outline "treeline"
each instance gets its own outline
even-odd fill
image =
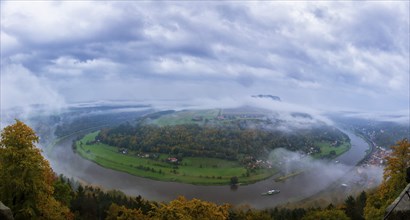
[[[74,182],[60,175],[55,181],[54,185],[55,189],[54,196],[59,201],[68,206],[73,214],[73,218],[81,220],[90,219],[105,219],[109,220],[114,219],[218,219],[235,220],[250,219],[261,220],[265,219],[286,220],[297,220],[302,219],[306,220],[315,219],[355,219],[359,220],[364,219],[364,209],[366,202],[366,195],[365,191],[355,198],[350,195],[344,203],[336,207],[331,204],[324,209],[318,208],[298,208],[294,209],[278,208],[259,210],[253,209],[246,206],[235,207],[231,205],[227,204],[218,205],[214,203],[196,199],[188,200],[183,197],[180,197],[168,203],[160,203],[143,199],[141,196],[129,197],[117,190],[105,191],[99,188],[90,186],[84,186]]]
[[[160,203],[143,199],[142,196],[130,197],[117,190],[104,191],[97,187],[89,186],[84,186],[78,183],[68,179],[61,175],[54,180],[54,198],[62,204],[67,206],[72,213],[71,217],[74,219],[84,220],[101,219],[111,220],[118,219],[173,219],[198,219],[251,220],[301,220],[349,220],[382,219],[385,214],[386,207],[396,198],[405,185],[404,175],[404,171],[384,177],[385,179],[380,187],[369,193],[363,192],[356,196],[348,196],[344,203],[335,205],[330,204],[325,208],[297,208],[293,209],[281,208],[273,208],[258,210],[243,206],[236,207],[229,204],[225,204],[219,205],[214,203],[196,199],[188,200],[183,197],[179,197],[167,203]],[[395,154],[389,160],[394,161],[408,159],[410,150],[410,142],[399,142],[399,144],[393,147]],[[397,215],[397,213],[391,215],[388,219],[406,219],[406,216]],[[396,167],[395,171],[401,170]],[[386,168],[386,172],[391,168]]]
[[[403,123],[384,121],[376,121],[368,119],[356,118],[346,118],[340,117],[335,119],[341,124],[345,124],[348,128],[349,127],[356,132],[364,136],[375,143],[378,146],[388,148],[388,147],[396,144],[396,143],[404,138],[410,138],[410,128],[407,123]]]
[[[406,137],[410,137],[410,127],[402,124],[393,123],[389,122],[379,122],[368,126],[358,127],[357,132],[361,133],[367,137],[374,142],[377,146],[387,147],[393,145],[398,141]]]
[[[152,219],[196,219],[251,220],[262,220],[266,219],[283,220],[297,220],[336,219],[340,220],[349,219],[364,219],[363,209],[366,202],[366,195],[365,191],[355,198],[350,195],[344,203],[336,207],[331,204],[324,209],[318,208],[298,208],[294,209],[276,208],[258,210],[243,206],[236,207],[229,204],[218,205],[214,203],[196,199],[188,200],[183,197],[179,197],[167,203],[160,203],[143,199],[142,196],[130,197],[117,190],[104,191],[97,187],[82,185],[61,175],[54,178],[54,188],[53,197],[63,205],[69,208],[70,213],[65,215],[59,219],[96,220],[103,219],[109,220],[120,219],[133,219],[137,220]],[[17,219],[24,219],[17,216]],[[32,219],[37,216],[31,216]]]
[[[233,160],[240,160],[242,155],[257,157],[266,157],[268,152],[276,148],[282,147],[294,151],[309,151],[311,147],[316,148],[315,142],[323,141],[341,143],[348,141],[348,137],[338,130],[327,126],[313,127],[309,129],[302,129],[291,132],[286,132],[278,130],[266,129],[258,129],[235,127],[228,128],[212,126],[201,126],[194,124],[189,124],[161,127],[153,125],[139,124],[134,126],[127,123],[116,127],[102,129],[96,139],[108,145],[120,147],[142,152],[159,153],[165,153],[183,156],[196,156],[209,157]]]
[[[158,203],[145,200],[140,196],[134,197],[128,197],[123,192],[116,190],[104,191],[97,187],[89,186],[84,186],[66,178],[61,175],[54,181],[54,192],[53,196],[64,205],[68,206],[73,214],[74,219],[84,220],[93,219],[107,219],[110,207],[113,204],[120,206],[126,207],[129,209],[138,209],[143,214],[147,214],[155,210],[154,208],[158,206]]]
[[[61,137],[72,134],[79,131],[83,130],[97,127],[118,125],[125,121],[129,121],[141,116],[145,112],[121,112],[114,114],[110,113],[92,114],[85,115],[79,114],[82,112],[69,113],[64,115],[60,117],[49,117],[55,120],[46,124],[58,124],[55,129],[54,133],[57,137]]]

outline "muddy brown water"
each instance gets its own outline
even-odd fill
[[[229,186],[205,186],[195,185],[173,182],[163,182],[139,177],[102,167],[97,164],[87,160],[74,153],[71,147],[72,143],[76,136],[73,136],[59,142],[48,156],[48,158],[55,172],[91,184],[100,186],[106,189],[118,189],[129,195],[134,196],[140,195],[146,199],[158,201],[170,201],[182,195],[189,199],[194,198],[220,203],[230,203],[236,205],[248,205],[255,208],[262,208],[273,207],[280,204],[297,201],[310,196],[324,189],[337,179],[341,174],[334,175],[330,172],[326,173],[319,169],[312,169],[303,173],[284,182],[275,182],[274,177],[252,184],[239,186],[236,190],[232,190]],[[347,165],[342,168],[347,170],[352,167],[365,156],[365,152],[369,146],[363,139],[349,132],[343,131],[350,136],[352,146],[350,150],[336,159],[342,164]],[[281,193],[270,196],[261,196],[262,193],[272,189],[280,189]]]

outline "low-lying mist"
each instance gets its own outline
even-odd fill
[[[331,160],[326,160],[314,159],[310,156],[303,153],[289,151],[283,148],[279,148],[270,152],[269,159],[274,166],[281,171],[283,177],[288,177],[293,178],[292,175],[304,175],[313,176],[314,180],[310,182],[301,183],[300,192],[301,195],[309,196],[315,194],[319,188],[320,189],[326,188],[329,190],[340,188],[345,188],[352,192],[368,189],[376,186],[381,183],[383,176],[383,168],[374,166],[355,166],[345,165],[336,158]]]

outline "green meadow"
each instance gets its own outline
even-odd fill
[[[165,126],[165,125],[169,126],[187,124],[196,124],[201,125],[205,124],[207,120],[214,120],[218,115],[221,110],[216,109],[213,109],[209,110],[201,110],[191,111],[187,110],[178,112],[171,114],[164,115],[152,121],[151,123],[161,126]]]
[[[85,136],[80,140],[76,142],[76,150],[79,155],[104,167],[128,173],[137,176],[164,181],[171,181],[203,185],[226,185],[230,183],[230,179],[234,176],[238,177],[240,184],[247,184],[268,178],[278,172],[274,169],[257,169],[251,172],[248,172],[239,162],[213,158],[191,157],[185,157],[177,164],[166,161],[171,156],[164,154],[160,154],[155,158],[144,157],[145,154],[138,156],[138,152],[129,151],[126,153],[120,152],[119,148],[100,143],[94,141],[98,131],[89,134]]]
[[[350,142],[344,142],[339,146],[333,146],[328,142],[317,142],[316,145],[321,148],[321,152],[313,155],[313,158],[326,158],[324,157],[330,158],[334,158],[344,153],[349,150],[351,146]],[[332,152],[333,150],[333,154]]]

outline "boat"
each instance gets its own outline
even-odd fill
[[[274,190],[270,190],[264,193],[261,194],[263,195],[274,195],[280,193],[280,190],[276,189],[272,189]]]

